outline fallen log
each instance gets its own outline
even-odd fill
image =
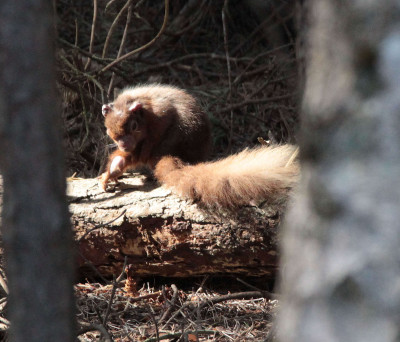
[[[99,188],[97,179],[68,179],[68,197],[72,223],[78,244],[78,264],[80,274],[85,276],[93,273],[95,268],[103,277],[120,274],[125,260],[137,277],[152,275],[174,277],[186,277],[207,274],[230,274],[246,276],[273,276],[277,268],[277,248],[278,228],[284,208],[284,204],[242,207],[233,212],[202,208],[173,194],[171,190],[159,186],[153,182],[144,182],[143,176],[133,175],[122,179],[120,185],[111,192],[104,192]]]

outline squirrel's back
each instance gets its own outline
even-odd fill
[[[120,136],[134,136],[135,144],[132,153],[139,156],[140,161],[148,160],[152,161],[166,155],[177,156],[186,162],[193,163],[206,160],[211,148],[211,129],[207,115],[202,111],[195,98],[185,91],[169,85],[147,84],[124,89],[118,96],[113,103],[106,105],[108,110],[105,114],[105,124],[111,137],[116,142]],[[133,120],[134,124],[129,125]]]

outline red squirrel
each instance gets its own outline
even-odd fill
[[[109,179],[116,181],[126,169],[144,166],[152,170],[162,157],[171,155],[179,158],[183,161],[189,163],[195,163],[206,160],[209,154],[211,142],[210,124],[207,115],[203,112],[195,99],[185,91],[172,86],[152,84],[124,89],[113,103],[103,105],[102,109],[108,134],[119,148],[110,156],[106,171],[101,177],[101,185],[105,191]]]
[[[103,105],[102,110],[108,135],[116,142],[118,149],[110,156],[106,171],[101,177],[101,186],[105,190],[110,179],[116,181],[126,169],[141,166],[146,166],[151,169],[159,182],[173,189],[179,194],[209,206],[218,205],[225,207],[234,207],[256,201],[269,200],[273,201],[285,199],[289,190],[296,185],[299,172],[297,161],[293,157],[297,150],[295,146],[287,145],[247,149],[235,155],[212,162],[204,162],[208,156],[211,144],[210,124],[206,114],[201,109],[194,97],[182,90],[172,86],[151,84],[126,89],[111,103]]]

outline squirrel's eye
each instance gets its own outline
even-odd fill
[[[134,119],[131,123],[131,131],[136,131],[138,127],[138,125],[136,121]]]

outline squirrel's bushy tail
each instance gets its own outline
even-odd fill
[[[163,184],[174,189],[178,193],[195,201],[199,201],[209,206],[218,205],[225,207],[232,207],[248,204],[252,202],[269,201],[274,202],[286,199],[289,190],[295,186],[298,180],[299,172],[299,166],[296,157],[298,147],[291,145],[278,145],[276,146],[263,146],[252,149],[247,149],[239,153],[220,160],[192,165],[186,165],[178,158],[168,156],[161,159],[155,167],[155,177]]]

